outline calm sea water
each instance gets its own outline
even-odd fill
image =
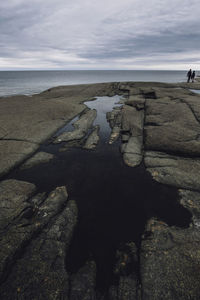
[[[51,87],[62,85],[80,84],[93,83],[108,82],[119,81],[139,81],[174,82],[179,82],[186,81],[186,71],[129,71],[125,70],[113,71],[92,70],[88,71],[0,71],[0,96],[5,96],[19,94],[31,95],[32,94],[39,93]]]

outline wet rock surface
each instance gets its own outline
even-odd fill
[[[171,228],[162,222],[155,220],[150,220],[147,225],[146,232],[146,236],[142,242],[141,246],[140,263],[142,291],[143,293],[143,299],[199,299],[200,293],[198,282],[200,278],[198,270],[200,261],[199,252],[199,231],[194,228],[189,228],[184,230],[171,227]]]
[[[200,254],[200,123],[200,96],[188,89],[200,89],[199,83],[190,84],[182,83],[174,84],[131,82],[60,87],[54,88],[32,97],[20,96],[1,99],[0,108],[0,176],[4,176],[0,184],[0,299],[14,299],[125,300],[200,299],[199,276]],[[94,123],[99,112],[92,108],[87,108],[84,102],[96,97],[122,95],[121,106],[105,113],[111,129],[107,141],[102,141],[101,124]],[[76,116],[78,116],[71,131],[64,131],[59,135],[54,134]],[[120,159],[120,154],[123,158],[124,164]]]
[[[87,112],[82,115],[81,116],[73,125],[74,126],[74,130],[69,132],[64,132],[60,135],[54,140],[54,143],[68,142],[69,141],[76,140],[80,140],[85,137],[85,136],[90,128],[91,128],[93,123],[95,119],[97,114],[95,110],[88,110]]]
[[[92,131],[92,132],[87,139],[85,143],[83,148],[90,150],[91,149],[95,149],[99,141],[99,131],[100,127],[98,126],[99,125],[95,126],[93,130]]]
[[[46,163],[50,162],[53,158],[53,155],[49,153],[43,152],[39,152],[37,153],[25,162],[21,167],[21,169],[25,169],[30,168],[34,166],[38,165],[42,163]]]

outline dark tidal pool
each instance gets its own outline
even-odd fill
[[[65,185],[69,194],[69,198],[76,201],[78,208],[78,222],[66,260],[67,269],[72,273],[77,272],[81,266],[83,266],[87,260],[95,260],[97,267],[97,289],[104,292],[115,280],[113,273],[113,267],[115,263],[115,256],[116,250],[130,241],[134,241],[139,251],[141,239],[147,220],[154,216],[170,225],[175,225],[181,227],[187,227],[190,221],[191,216],[189,212],[178,203],[178,193],[176,188],[163,185],[155,182],[142,163],[139,167],[131,168],[124,164],[121,154],[119,150],[120,144],[119,140],[110,146],[108,143],[110,128],[106,120],[106,112],[111,111],[115,103],[119,101],[119,96],[114,97],[100,97],[95,101],[85,103],[91,108],[97,109],[98,115],[94,125],[100,124],[100,142],[95,151],[90,151],[79,148],[70,148],[64,152],[59,152],[59,146],[49,144],[43,145],[39,151],[46,151],[55,154],[55,158],[50,163],[41,165],[27,170],[13,172],[10,177],[31,182],[37,185],[39,191],[50,191],[59,186]],[[71,125],[62,129],[64,130],[72,130]]]

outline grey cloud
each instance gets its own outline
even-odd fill
[[[163,4],[162,0],[143,1],[135,0],[134,2],[130,0],[96,1],[88,0],[83,2],[79,0],[69,3],[63,0],[54,1],[50,0],[36,0],[29,2],[22,0],[9,1],[10,4],[0,4],[0,58],[2,62],[11,60],[14,65],[15,60],[17,65],[28,62],[34,66],[45,63],[46,66],[61,68],[83,66],[84,68],[101,67],[103,62],[115,65],[117,60],[122,61],[120,65],[124,68],[129,67],[129,60],[144,64],[155,64],[156,58],[158,62],[166,64],[198,62],[199,58],[193,52],[198,52],[200,47],[199,29],[200,21],[198,17],[200,12],[200,3],[195,0],[166,0]],[[191,56],[187,55],[191,52]]]

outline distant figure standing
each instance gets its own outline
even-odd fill
[[[192,74],[192,70],[190,69],[187,74],[188,79],[187,81],[189,84]]]
[[[195,76],[195,71],[193,71],[191,77],[192,82],[194,82]]]

